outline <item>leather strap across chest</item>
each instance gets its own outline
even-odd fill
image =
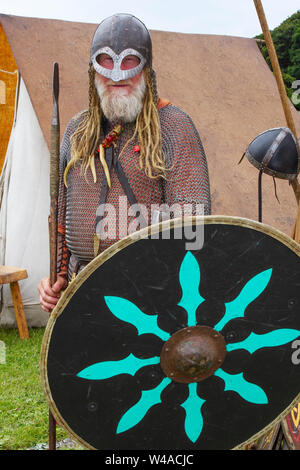
[[[114,168],[119,180],[131,206],[135,205],[135,207],[138,207],[138,202],[134,193],[130,185],[119,159],[118,159],[117,155],[114,155],[114,148],[111,144],[111,146],[105,149],[106,158],[106,162],[110,173],[112,166]],[[95,224],[94,247],[94,253],[96,257],[99,253],[100,247],[100,241],[101,225],[104,217],[105,209],[106,197],[107,199],[108,185],[106,176],[104,173],[101,188],[99,201],[99,205],[97,211]],[[142,226],[141,228],[148,226],[142,214],[141,210],[139,210],[138,216]]]

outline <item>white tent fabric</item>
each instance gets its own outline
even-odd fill
[[[0,215],[0,248],[1,264],[8,266],[13,266],[27,269],[28,278],[19,282],[24,306],[29,305],[39,304],[37,286],[42,277],[48,276],[49,270],[49,242],[48,235],[49,193],[49,151],[44,138],[24,82],[21,78],[15,123],[11,134],[1,178],[2,182],[2,197]],[[4,307],[12,305],[9,285],[4,285],[2,299]]]

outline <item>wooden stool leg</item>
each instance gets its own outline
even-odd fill
[[[19,334],[21,339],[28,339],[29,337],[28,329],[24,310],[23,305],[22,299],[18,283],[17,281],[10,283],[10,288],[13,302],[14,306],[17,324],[19,330]]]

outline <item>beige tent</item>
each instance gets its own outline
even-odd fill
[[[38,309],[38,298],[36,286],[39,276],[48,274],[48,232],[47,223],[49,200],[47,192],[48,184],[50,128],[52,108],[52,97],[51,86],[53,61],[58,61],[60,68],[60,101],[61,133],[72,116],[80,110],[87,107],[88,91],[88,67],[90,43],[96,25],[55,20],[37,19],[0,15],[0,22],[2,26],[1,43],[8,45],[5,54],[0,54],[0,69],[8,68],[5,61],[9,54],[15,61],[20,73],[20,92],[18,100],[19,125],[17,120],[8,147],[14,147],[13,155],[19,156],[21,163],[15,163],[15,156],[2,174],[2,186],[7,189],[0,208],[2,264],[9,264],[27,268],[30,276],[21,283],[23,299],[28,312],[32,312],[32,304]],[[151,31],[154,53],[154,68],[157,74],[159,95],[180,107],[191,116],[199,132],[206,150],[210,177],[213,214],[225,214],[257,220],[257,186],[258,172],[246,159],[238,166],[239,160],[250,142],[257,134],[269,128],[286,125],[274,77],[262,57],[255,40],[238,37],[173,33],[160,31]],[[272,177],[263,175],[263,221],[290,235],[295,218],[297,209],[293,191],[287,181],[277,180],[277,190],[280,205],[275,197]],[[300,116],[293,108],[297,130],[300,134]],[[2,148],[6,148],[5,138],[0,134]],[[37,309],[39,322],[46,319]],[[36,314],[28,323],[35,324]],[[32,236],[38,235],[33,246]]]

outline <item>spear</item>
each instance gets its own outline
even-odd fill
[[[51,128],[50,157],[50,204],[49,227],[49,238],[50,260],[50,282],[51,286],[56,282],[57,278],[57,214],[58,210],[59,166],[60,127],[59,116],[58,98],[59,94],[59,70],[58,63],[54,61],[53,68],[52,86],[53,100],[53,106]],[[49,408],[49,450],[56,450],[56,422]]]
[[[50,205],[49,228],[50,266],[50,282],[52,286],[57,281],[57,211],[58,205],[59,157],[60,134],[59,111],[58,105],[59,85],[59,71],[58,64],[56,61],[53,65],[53,78],[52,82],[53,94],[53,107],[51,127],[50,158]]]
[[[278,59],[272,38],[267,22],[261,0],[253,0],[261,26],[266,44],[272,66],[273,71],[276,81],[287,125],[295,137],[299,154],[299,146],[294,121],[291,110],[291,104],[288,99],[279,64]],[[293,239],[300,243],[300,185],[296,176],[291,182],[292,187],[297,201],[298,209],[293,231],[291,235]]]

